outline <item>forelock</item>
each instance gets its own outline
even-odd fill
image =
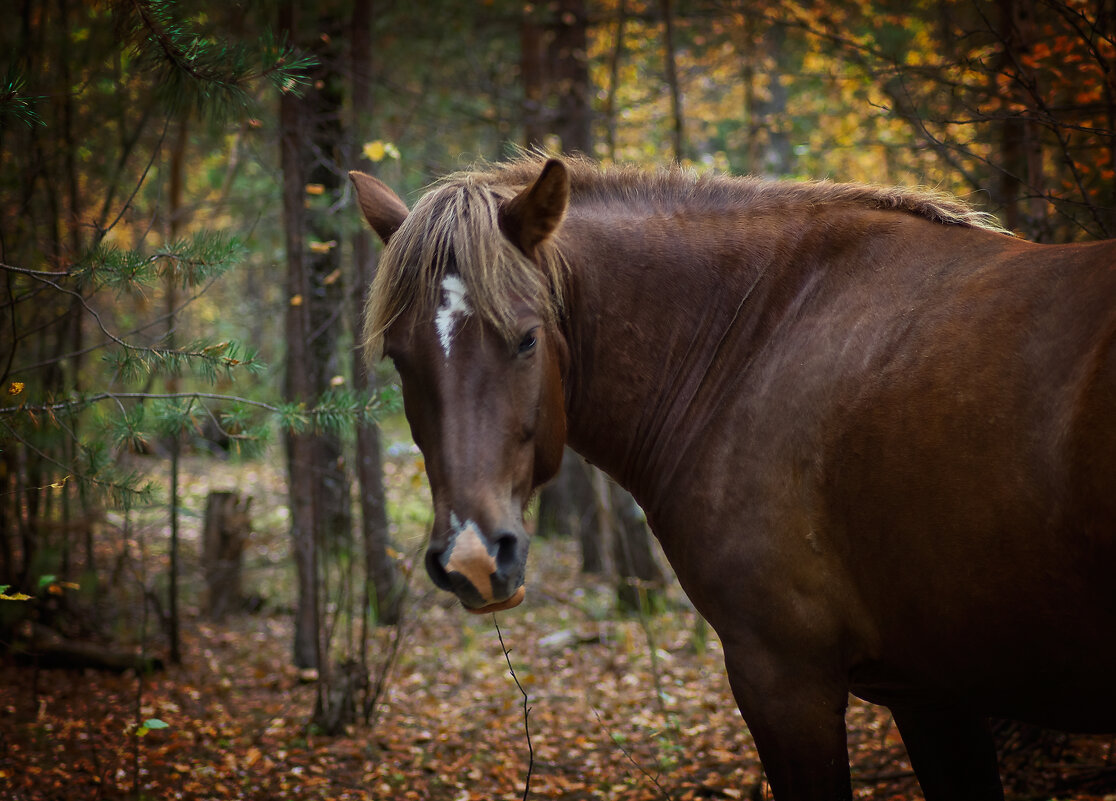
[[[404,312],[415,305],[420,315],[432,314],[441,302],[441,288],[446,275],[458,275],[464,284],[473,312],[510,342],[515,337],[512,299],[522,299],[534,304],[544,319],[553,320],[561,306],[561,274],[565,266],[557,246],[549,242],[541,246],[536,266],[503,235],[499,222],[500,207],[524,187],[498,183],[493,174],[473,172],[447,176],[422,197],[390,240],[381,257],[366,306],[364,345],[367,356],[374,361],[381,355],[384,332]]]

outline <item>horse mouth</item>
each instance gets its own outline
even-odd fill
[[[524,599],[526,592],[525,586],[520,585],[510,597],[502,601],[490,604],[477,608],[464,607],[470,612],[477,615],[507,610],[518,606]]]

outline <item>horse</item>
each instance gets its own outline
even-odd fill
[[[556,473],[566,443],[633,493],[688,597],[719,635],[733,692],[777,801],[851,799],[845,716],[849,694],[890,708],[927,801],[1003,799],[989,716],[1090,733],[1116,728],[1116,242],[1041,245],[1017,238],[965,202],[934,192],[823,182],[781,182],[660,168],[602,167],[585,158],[528,155],[446,176],[409,208],[386,184],[359,172],[351,175],[362,212],[386,245],[367,300],[363,346],[370,361],[388,356],[398,369],[407,421],[425,460],[435,514],[424,564],[432,580],[477,614],[508,609],[522,602],[528,543],[523,514],[533,492]]]

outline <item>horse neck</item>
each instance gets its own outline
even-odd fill
[[[787,273],[805,229],[791,226],[749,225],[739,217],[714,221],[683,216],[617,217],[572,207],[564,226],[564,248],[571,267],[566,332],[571,354],[567,391],[568,439],[571,446],[630,490],[650,514],[684,461],[723,394],[739,379],[751,354],[761,346],[768,314],[792,302],[802,280]],[[772,282],[781,289],[762,288]],[[771,254],[786,254],[779,261]]]

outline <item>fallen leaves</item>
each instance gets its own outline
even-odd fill
[[[529,581],[535,589],[521,607],[497,616],[512,665],[527,696],[533,756],[527,756],[522,696],[512,679],[491,616],[473,617],[416,577],[400,650],[371,728],[355,727],[342,737],[326,738],[306,728],[316,689],[287,664],[292,629],[286,616],[233,618],[226,626],[193,621],[185,627],[187,663],[139,683],[134,676],[33,670],[0,664],[0,796],[34,800],[143,797],[166,799],[295,799],[437,801],[514,801],[521,798],[531,758],[530,799],[637,801],[702,801],[770,797],[751,739],[731,699],[717,637],[698,632],[697,616],[677,593],[668,612],[649,622],[657,658],[639,621],[610,615],[611,588],[578,575],[576,547],[571,542],[533,542]],[[903,746],[886,710],[854,701],[848,715],[856,797],[891,801],[920,797]],[[395,633],[377,631],[369,659],[375,680]],[[1103,743],[1084,756],[1104,765]],[[1059,798],[1085,801],[1092,796],[1061,794]]]

